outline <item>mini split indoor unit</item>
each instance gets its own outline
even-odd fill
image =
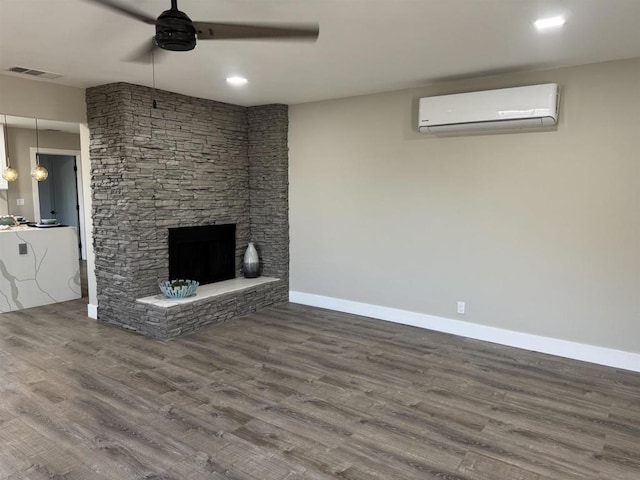
[[[558,122],[559,90],[557,84],[542,84],[529,86],[465,93],[419,98],[419,120],[418,127],[420,132],[437,135],[479,132],[493,130],[529,129],[553,127]]]

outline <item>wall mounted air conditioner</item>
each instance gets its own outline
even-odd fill
[[[558,118],[559,92],[558,84],[543,84],[537,85],[421,98],[419,102],[419,132],[437,134],[450,134],[491,130],[544,128],[556,125]]]

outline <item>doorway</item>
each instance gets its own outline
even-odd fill
[[[79,204],[77,188],[77,169],[75,156],[40,154],[40,163],[49,173],[47,181],[38,182],[40,209],[40,218],[55,218],[60,224],[79,228]]]
[[[45,218],[55,218],[61,224],[75,227],[78,231],[80,259],[86,260],[84,217],[82,183],[80,159],[80,152],[54,149],[40,149],[39,158],[40,164],[48,170],[49,174],[46,180],[41,182],[33,181],[34,212],[36,221]],[[35,149],[32,149],[32,166],[35,166]]]

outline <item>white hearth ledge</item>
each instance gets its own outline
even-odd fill
[[[136,300],[137,302],[151,305],[161,308],[169,308],[212,298],[219,296],[252,288],[256,286],[280,280],[278,278],[261,276],[257,278],[237,278],[200,286],[197,290],[195,295],[185,298],[175,299],[177,298],[168,298],[161,294],[140,298]]]

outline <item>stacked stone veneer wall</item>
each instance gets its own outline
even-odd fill
[[[288,289],[287,106],[271,105],[249,108],[196,98],[124,83],[117,83],[87,89],[87,113],[91,139],[91,178],[99,319],[156,337],[165,338],[187,333],[206,325],[226,320],[287,299]],[[158,294],[158,281],[168,279],[168,228],[211,224],[236,223],[236,276],[240,275],[242,256],[249,240],[255,241],[261,256],[263,273],[282,279],[239,293],[233,293],[187,305],[165,309],[137,303],[136,298]],[[151,108],[155,97],[157,108]]]
[[[262,262],[264,275],[280,278],[288,279],[289,269],[288,184],[288,109],[286,105],[269,105],[248,108],[249,137],[248,142],[248,154],[250,169],[249,185],[250,205],[250,229],[252,238],[255,242]]]

